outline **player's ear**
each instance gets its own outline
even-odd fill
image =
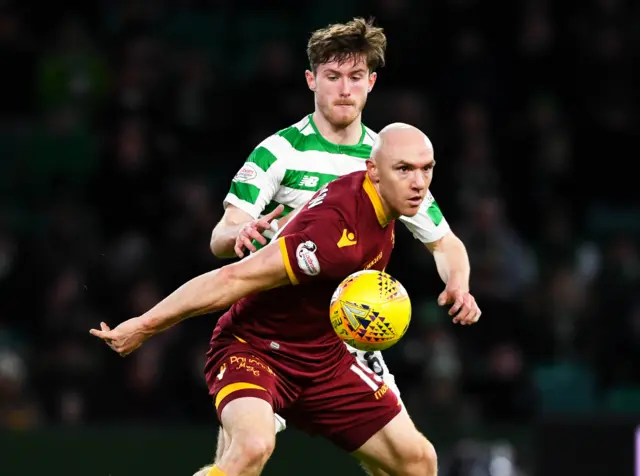
[[[368,85],[368,92],[370,93],[372,90],[375,84],[377,77],[377,73],[375,72],[373,72],[369,74]]]
[[[375,160],[374,160],[370,158],[366,160],[366,164],[367,172],[371,179],[374,183],[379,183],[379,175],[377,166]]]
[[[316,83],[315,76],[310,70],[306,70],[305,73],[305,78],[308,86],[310,90],[315,92],[316,87]]]

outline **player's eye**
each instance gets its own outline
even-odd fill
[[[352,76],[352,80],[358,82],[356,81],[360,81],[362,78],[362,76]]]
[[[327,78],[331,81],[335,81],[339,78],[336,76],[332,75]]]
[[[403,166],[399,167],[399,170],[404,173],[405,173],[409,171],[409,167],[407,166]]]

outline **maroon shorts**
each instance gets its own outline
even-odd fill
[[[323,436],[347,452],[355,451],[396,416],[402,409],[396,396],[380,378],[350,355],[324,376],[307,381],[287,374],[287,370],[272,357],[261,354],[247,344],[237,341],[231,341],[211,352],[205,370],[209,392],[214,401],[219,419],[223,409],[229,402],[242,397],[255,397],[265,400],[272,406],[273,410],[299,429],[309,434]]]

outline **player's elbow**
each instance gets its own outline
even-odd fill
[[[215,235],[215,231],[212,235],[210,242],[210,249],[213,255],[218,258],[224,258],[226,257],[224,251],[224,250],[221,246],[220,242]]]
[[[465,249],[463,242],[451,231],[450,231],[436,241],[430,243],[426,243],[427,247],[431,253],[444,253],[453,250],[457,251]]]
[[[233,248],[234,242],[228,239],[226,239],[218,232],[217,228],[213,230],[209,245],[211,251],[214,256],[221,259],[235,257],[235,253]]]
[[[210,296],[215,296],[214,302],[211,303],[211,307],[216,310],[219,310],[227,308],[243,297],[243,291],[244,285],[242,277],[236,270],[234,265],[227,265],[217,270],[215,278],[209,282],[207,287]]]

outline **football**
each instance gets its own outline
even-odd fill
[[[349,345],[359,350],[368,351],[377,351],[389,348],[401,339],[409,327],[411,316],[411,304],[409,296],[402,284],[396,279],[384,272],[372,270],[364,270],[352,274],[341,282],[333,294],[330,305],[330,315],[332,327],[340,338]]]

